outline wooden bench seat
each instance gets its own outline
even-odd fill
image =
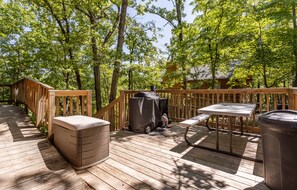
[[[194,146],[194,144],[190,143],[187,138],[187,134],[189,130],[189,127],[194,125],[197,124],[198,124],[203,121],[206,120],[206,127],[210,130],[209,126],[208,125],[208,120],[211,115],[205,114],[199,114],[199,115],[183,121],[178,124],[182,127],[186,127],[186,130],[184,134],[184,138],[188,145],[190,146]]]
[[[185,120],[181,122],[180,121],[180,126],[185,127],[194,125],[199,123],[205,120],[208,120],[210,116],[211,115],[205,114],[200,114],[200,115],[193,117],[189,119]],[[208,128],[208,125],[207,126]]]

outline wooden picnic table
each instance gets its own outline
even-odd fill
[[[198,108],[198,113],[201,113],[209,115],[215,115],[216,117],[216,147],[214,150],[218,152],[224,153],[235,156],[259,162],[263,162],[261,160],[249,158],[239,154],[233,153],[232,138],[233,129],[232,125],[232,117],[238,117],[240,118],[241,132],[241,136],[243,133],[243,122],[242,118],[245,117],[249,117],[253,114],[254,110],[255,112],[256,104],[233,103],[232,103],[220,103],[212,105],[199,109]],[[224,151],[219,149],[219,126],[218,119],[219,115],[225,116],[229,116],[229,121],[230,125],[229,129],[230,141],[230,148],[228,153],[228,151]],[[198,145],[194,145],[200,148],[206,148]],[[212,150],[211,148],[207,148],[208,150]]]

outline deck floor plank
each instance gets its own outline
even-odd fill
[[[77,171],[73,170],[68,163],[53,146],[34,126],[26,114],[14,106],[0,106],[0,179],[1,189],[54,189],[58,190],[71,189],[102,189],[106,190],[125,189],[180,189],[203,189],[207,190],[226,189],[238,190],[242,189],[251,190],[255,189],[268,190],[263,181],[263,164],[197,148],[189,147],[184,141],[183,134],[185,129],[173,124],[170,130],[173,133],[164,135],[158,134],[154,135],[138,134],[124,131],[112,132],[111,137],[109,158],[93,167]],[[256,137],[237,136],[233,138],[234,151],[254,158],[262,158],[261,141]],[[215,133],[203,127],[192,127],[188,134],[191,141],[210,147],[215,147]],[[220,149],[229,150],[229,137],[227,133],[220,132]]]
[[[136,149],[132,150],[127,147],[124,147],[120,150],[119,146],[117,146],[116,151],[121,153],[123,158],[127,158],[128,161],[132,161],[139,162],[151,169],[154,168],[156,172],[160,172],[161,174],[174,177],[175,175],[177,180],[178,178],[182,183],[189,182],[195,177],[195,181],[193,182],[194,186],[198,186],[202,182],[207,181],[209,183],[215,188],[222,189],[221,181],[229,181],[234,188],[242,187],[248,187],[248,185],[243,185],[242,180],[239,182],[233,179],[230,180],[224,176],[216,175],[218,174],[213,174],[217,180],[209,180],[208,176],[212,175],[207,169],[201,170],[189,168],[190,165],[185,163],[181,163],[179,158],[165,158],[162,156],[152,155],[151,153],[150,159],[143,160],[149,156],[144,152],[139,151],[135,154]],[[216,183],[221,185],[221,186],[216,187]],[[201,182],[198,183],[198,178]],[[132,164],[127,163],[128,166]],[[154,166],[158,166],[155,169]],[[185,169],[186,166],[189,169]],[[124,162],[124,160],[121,161]]]
[[[46,138],[46,136],[42,135],[30,120],[27,114],[17,107],[10,105],[0,105],[0,184],[0,189],[64,189],[90,189],[90,187],[86,184],[69,164]]]
[[[87,169],[87,171],[91,173],[95,176],[99,178],[103,181],[111,186],[116,189],[120,189],[127,190],[133,189],[133,187],[132,187],[123,181],[114,176],[107,171],[101,169],[101,168],[100,164],[97,168],[97,166],[92,167]]]
[[[97,165],[101,172],[106,172],[119,180],[124,181],[128,184],[136,189],[232,189],[255,189],[268,190],[263,181],[263,164],[201,149],[189,147],[184,141],[183,136],[184,129],[172,129],[176,135],[169,136],[157,135],[153,136],[122,131],[112,133],[110,145],[110,157],[104,162]],[[233,145],[237,151],[249,156],[261,158],[262,154],[259,144],[259,138],[249,137],[242,137],[236,136]],[[214,146],[215,142],[215,133],[207,131],[205,128],[197,127],[197,129],[193,129],[188,133],[191,140],[199,142],[205,146]],[[228,134],[222,133],[220,137],[221,148],[228,150],[229,142]],[[142,188],[139,185],[133,186],[140,181],[150,187]],[[97,180],[107,180],[99,177],[91,179],[94,183]],[[112,187],[111,182],[108,182]],[[113,186],[117,189],[117,186]]]

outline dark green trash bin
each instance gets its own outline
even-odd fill
[[[287,110],[279,110],[275,111],[268,112],[259,116],[258,123],[261,129],[262,143],[263,148],[264,170],[265,184],[272,190],[293,190],[297,189],[297,111]]]

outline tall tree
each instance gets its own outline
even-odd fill
[[[184,43],[184,30],[185,24],[183,20],[185,16],[184,12],[184,8],[185,0],[167,0],[171,2],[172,2],[173,9],[171,10],[166,9],[168,8],[164,8],[156,7],[153,3],[153,1],[149,1],[144,8],[144,11],[149,12],[147,13],[155,14],[159,16],[165,20],[173,27],[172,31],[173,35],[171,42],[170,51],[171,61],[173,62],[177,62],[181,67],[182,87],[183,89],[187,89],[187,80],[186,75],[187,77],[186,61],[187,63],[186,57],[184,53],[185,48]],[[140,6],[139,10],[143,10],[142,6]]]
[[[243,35],[240,29],[241,19],[239,15],[243,15],[244,1],[238,1],[235,2],[222,0],[215,1],[207,0],[195,0],[195,11],[199,13],[193,24],[190,25],[186,35],[187,39],[186,40],[188,48],[192,47],[192,52],[188,53],[194,61],[194,65],[206,65],[210,68],[211,76],[211,81],[210,85],[212,89],[216,87],[216,73],[219,68],[228,68],[231,62],[239,58],[236,54],[234,54],[236,47],[242,40]]]
[[[77,83],[77,88],[82,90],[82,86],[80,72],[77,65],[74,57],[73,36],[73,31],[74,29],[70,27],[76,25],[72,24],[71,23],[71,18],[70,18],[73,13],[72,9],[69,6],[70,2],[65,2],[67,1],[63,0],[60,2],[51,2],[47,0],[34,0],[34,3],[38,6],[45,8],[51,15],[56,22],[59,28],[62,35],[62,36],[59,40],[59,41],[65,50],[64,58],[67,63],[68,56],[69,57],[70,65],[74,69]],[[64,76],[66,85],[66,89],[69,89],[69,83],[70,77],[69,66],[65,66],[68,67],[65,69]]]
[[[116,52],[114,66],[110,94],[109,102],[111,102],[116,99],[117,92],[117,88],[120,70],[120,65],[121,65],[123,49],[124,39],[124,35],[126,19],[126,15],[128,4],[128,0],[122,0],[121,10],[119,26],[118,35],[117,47]]]
[[[297,20],[296,13],[296,2],[294,1],[293,0],[291,5],[292,7],[292,15],[293,31],[293,37],[292,35],[293,47],[294,56],[295,66],[295,78],[293,84],[294,87],[297,87],[297,23],[296,18]]]
[[[126,35],[125,42],[125,46],[127,49],[126,54],[127,54],[124,58],[129,62],[129,66],[127,63],[128,81],[128,90],[136,89],[143,89],[149,86],[155,83],[152,79],[159,75],[154,72],[146,72],[147,68],[149,71],[154,70],[149,67],[155,68],[155,71],[157,71],[157,66],[159,58],[158,57],[158,49],[153,45],[157,40],[157,29],[154,22],[140,23],[136,19],[127,17],[127,25],[125,33]],[[150,85],[147,85],[148,82]]]
[[[101,81],[100,65],[103,59],[103,53],[106,46],[115,31],[116,27],[118,23],[120,11],[119,10],[119,6],[115,3],[108,3],[107,1],[96,0],[92,1],[86,1],[88,2],[82,1],[76,2],[75,8],[88,17],[90,25],[90,37],[93,61],[93,66],[95,91],[96,107],[97,111],[101,109],[102,105]],[[99,45],[97,38],[98,23],[104,19],[108,19],[112,14],[113,10],[112,6],[117,6],[117,11],[116,16],[110,22],[112,23],[110,29],[106,32],[104,32],[104,36],[99,36],[104,40],[99,40]]]

